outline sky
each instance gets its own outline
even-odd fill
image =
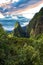
[[[15,15],[22,14],[24,17],[29,18],[31,19],[34,15],[34,14],[40,10],[41,8],[42,6],[43,8],[43,0],[1,0],[0,3],[0,18],[3,18],[8,15],[12,15],[10,16]]]
[[[18,16],[20,16],[21,18],[19,20],[24,18],[24,19],[28,19],[31,20],[35,14],[35,13],[39,12],[40,9],[43,7],[43,0],[0,0],[0,19],[4,20],[3,19],[6,19],[6,16],[9,21],[9,18],[18,20]],[[5,30],[10,30],[10,31],[14,29],[14,27],[11,25],[10,24],[13,24],[14,22],[5,22],[5,23],[3,22],[3,24],[5,24],[5,26],[3,26],[3,27]],[[23,22],[23,24],[21,25],[22,27],[28,25],[29,21]],[[22,18],[22,17],[24,17]],[[2,23],[1,21],[0,21]]]

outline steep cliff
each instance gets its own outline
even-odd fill
[[[35,15],[31,21],[30,22],[28,26],[27,27],[27,32],[31,35],[35,35],[33,36],[43,33],[43,8],[41,8],[41,10],[37,13]]]

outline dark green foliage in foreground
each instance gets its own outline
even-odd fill
[[[5,32],[3,29],[0,33],[2,36],[0,38],[0,65],[43,65],[43,34],[38,36],[35,38],[23,38],[11,37],[6,36],[8,37],[5,36],[7,35],[3,33],[3,35],[2,34],[1,32]],[[3,38],[3,36],[4,34],[5,38]]]
[[[12,41],[10,42],[10,39],[6,41],[6,43],[4,42],[6,39],[3,41],[3,43],[2,42],[0,43],[0,65],[38,65],[39,64],[40,65],[40,55],[39,55],[39,51],[38,50],[35,50],[35,48],[28,43],[25,43],[25,40],[23,40],[24,41],[24,44],[22,43],[22,39],[20,39],[18,40],[18,38],[17,39],[14,39],[14,40],[12,39]],[[14,42],[16,42],[15,44]],[[21,40],[21,41],[18,41]],[[11,43],[11,42],[13,42]],[[20,43],[21,42],[21,43]]]

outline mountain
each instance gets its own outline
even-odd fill
[[[23,27],[21,27],[19,22],[17,22],[15,23],[14,32],[14,36],[21,37],[26,37],[26,32],[21,28]]]
[[[27,31],[30,36],[32,35],[35,36],[39,34],[43,33],[43,6],[40,11],[37,13],[35,15],[31,21],[29,23],[27,27]]]

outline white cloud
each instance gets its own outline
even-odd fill
[[[12,2],[18,2],[20,0],[0,0],[0,4],[10,2],[14,3]]]
[[[29,24],[29,22],[26,22],[22,24],[21,27],[23,27]]]
[[[0,18],[4,18],[4,16],[1,12],[0,14]]]
[[[0,0],[0,4],[10,2],[10,0]]]
[[[12,19],[16,19],[17,21],[18,17],[17,16],[11,15]]]
[[[38,11],[42,8],[40,7],[43,7],[43,4],[40,4],[40,5],[29,10],[26,10],[20,14],[24,15],[23,16],[30,19],[33,18],[34,14],[38,12],[40,12]]]
[[[23,14],[23,16],[30,19],[33,18],[34,14],[30,13],[26,13],[28,14]]]
[[[12,0],[12,4],[14,2],[18,2],[20,0]]]
[[[9,27],[11,26],[4,27],[6,26],[3,26],[4,30],[11,31],[15,28],[13,26]]]

